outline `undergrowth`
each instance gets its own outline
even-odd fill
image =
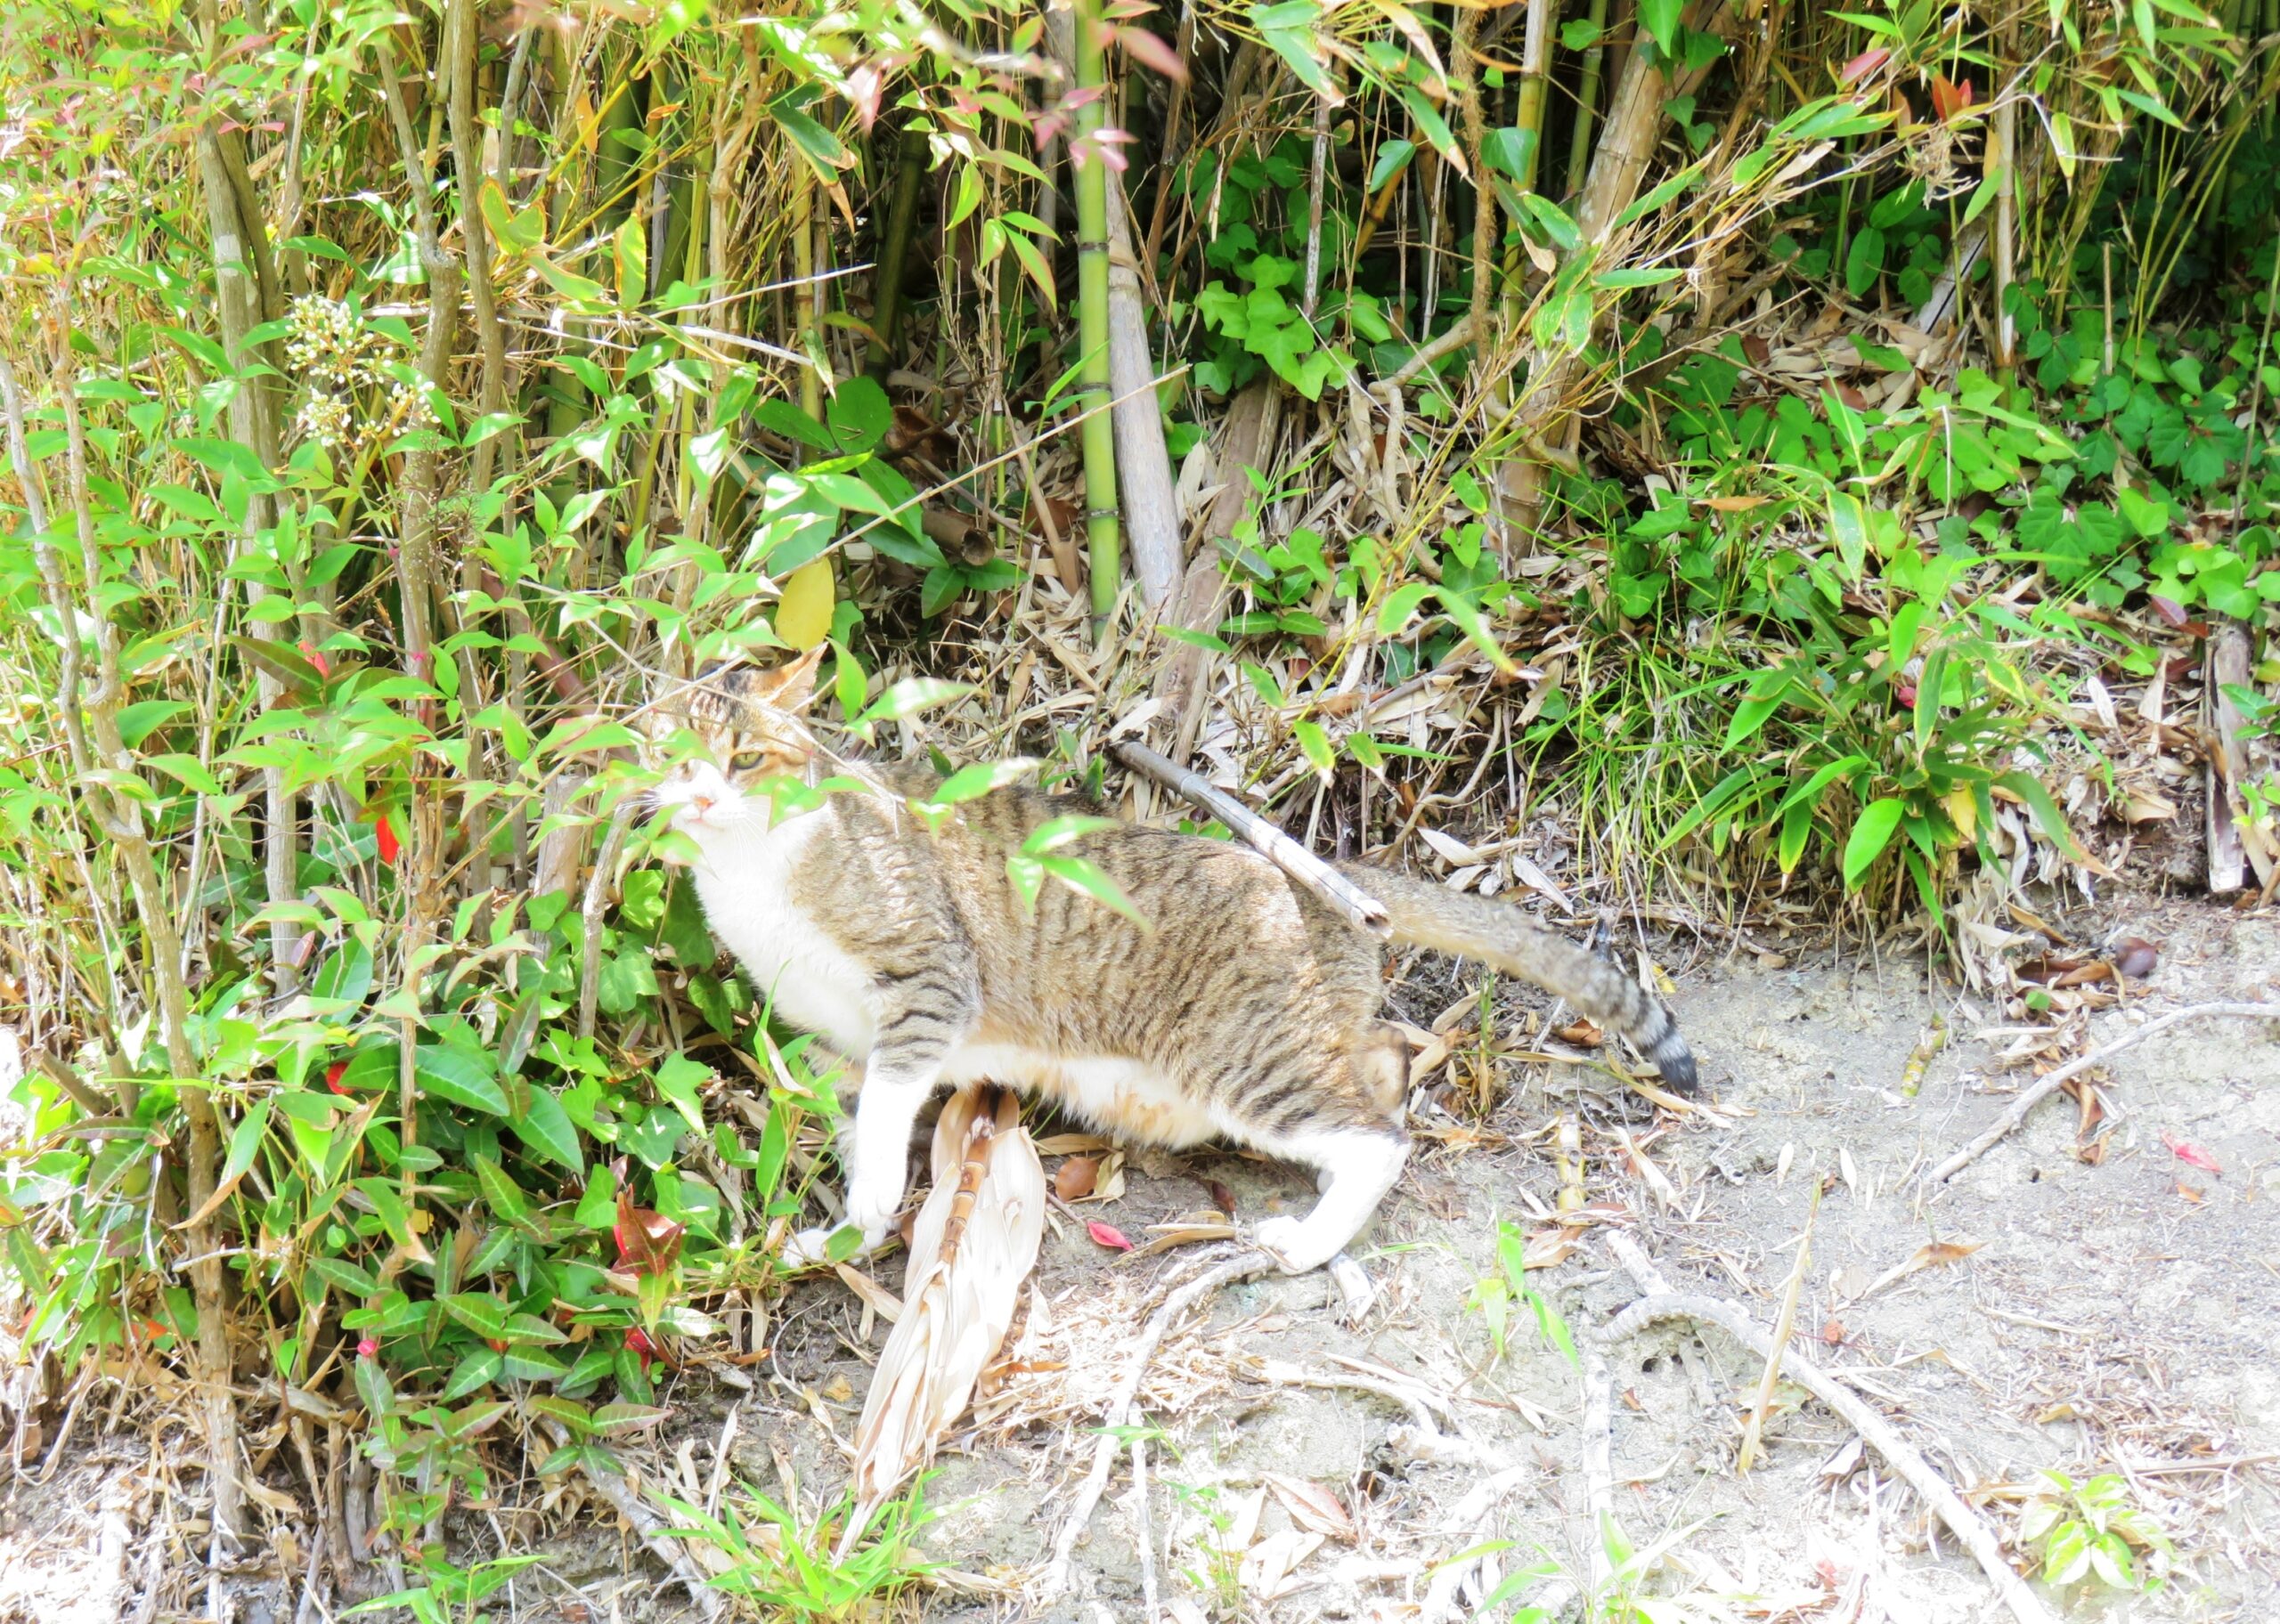
[[[266,1537],[277,1497],[323,1498],[313,1417],[374,1467],[377,1551],[413,1558],[401,1606],[471,1617],[508,1572],[452,1541],[533,1481],[619,1480],[669,1409],[669,1377],[763,1357],[785,1234],[814,1213],[835,1078],[721,955],[639,796],[663,759],[639,709],[713,662],[830,646],[826,723],[914,751],[989,740],[957,794],[1032,769],[1064,787],[1110,788],[1103,740],[1147,701],[1168,654],[1202,660],[1192,721],[1213,772],[1392,856],[1459,783],[1489,785],[1438,823],[1558,822],[1608,903],[1674,886],[1733,897],[1774,885],[1938,924],[1976,873],[2089,858],[2051,770],[2107,771],[2073,702],[2092,684],[2162,678],[2230,627],[2254,645],[2236,703],[2268,726],[2279,464],[2273,48],[2255,4],[1783,9],[1763,38],[1714,38],[1662,0],[1528,29],[1543,55],[1515,71],[1501,15],[1316,5],[1079,8],[1117,77],[1075,92],[1032,5],[534,12],[287,1],[265,13],[36,0],[0,18],[0,245],[9,474],[0,491],[0,1298],[6,1351],[52,1387],[167,1368],[194,1396],[215,1571]],[[1120,173],[1143,330],[1162,378],[1138,428],[1183,461],[1182,534],[1223,589],[1198,614],[1135,602],[1075,450],[1095,393],[1080,342],[1107,266],[1066,204]],[[838,1617],[916,1579],[893,1520],[851,1567],[817,1543],[830,1518],[750,1497],[684,1523],[755,1604]],[[1283,425],[1247,465],[1218,466],[1223,421],[1268,398]],[[1009,857],[1025,884],[1089,883],[1047,840]],[[1439,682],[1443,714],[1380,725],[1375,700]],[[1495,1339],[1524,1280],[1483,1288]],[[2268,834],[2275,790],[2242,786]]]

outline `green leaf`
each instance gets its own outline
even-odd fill
[[[2045,786],[2031,774],[2016,770],[2002,774],[1994,780],[1996,785],[2011,792],[2030,808],[2042,834],[2058,847],[2071,860],[2084,861],[2088,857],[2076,840],[2065,818]]]
[[[837,181],[837,171],[855,161],[835,135],[813,118],[798,108],[794,100],[802,93],[795,89],[769,103],[769,113],[791,139],[793,145],[813,167],[818,178],[828,183]]]
[[[1753,799],[1761,798],[1771,787],[1763,783],[1762,769],[1753,764],[1733,769],[1667,832],[1657,847],[1657,851],[1669,849],[1749,791]]]
[[[1318,724],[1307,719],[1292,723],[1293,733],[1307,759],[1324,779],[1329,777],[1335,765],[1336,752],[1324,729]]]
[[[1413,159],[1417,150],[1417,142],[1405,138],[1388,140],[1380,147],[1367,183],[1367,190],[1374,194],[1403,171]]]
[[[647,279],[647,234],[644,222],[631,216],[621,224],[612,239],[612,253],[620,304],[629,309],[639,306],[645,300]]]
[[[498,1080],[485,1070],[481,1063],[458,1049],[438,1044],[419,1045],[414,1055],[414,1071],[423,1094],[496,1116],[506,1116],[509,1111],[509,1100]]]
[[[1666,53],[1673,53],[1676,49],[1678,33],[1684,9],[1684,0],[1639,0],[1637,13],[1640,25]]]
[[[1114,820],[1084,814],[1071,814],[1053,818],[1033,829],[1022,843],[1022,855],[1033,857],[1043,857],[1087,833],[1120,826]]]
[[[1476,606],[1460,594],[1444,588],[1436,589],[1442,608],[1469,642],[1487,656],[1498,670],[1507,675],[1516,674],[1518,669],[1495,637],[1486,619]]]
[[[1861,812],[1847,839],[1843,856],[1842,869],[1844,881],[1847,889],[1857,889],[1858,882],[1886,849],[1906,808],[1903,800],[1886,796],[1873,802]]]
[[[583,1165],[577,1132],[558,1099],[545,1089],[524,1084],[518,1087],[518,1110],[511,1121],[517,1137],[534,1153],[578,1173],[582,1172]]]
[[[924,678],[911,678],[892,686],[852,720],[851,726],[861,728],[886,720],[900,720],[924,710],[957,699],[975,692],[970,685]]]
[[[478,1153],[469,1157],[474,1166],[479,1188],[486,1203],[497,1216],[509,1224],[520,1225],[526,1222],[532,1211],[531,1204],[521,1190],[504,1172],[498,1163]]]
[[[1809,809],[1828,785],[1844,775],[1870,767],[1872,764],[1868,757],[1855,752],[1826,764],[1783,798],[1774,809],[1776,816],[1785,814],[1802,804]]]
[[[702,1102],[697,1090],[712,1076],[711,1068],[677,1052],[658,1064],[651,1076],[658,1093],[676,1108],[693,1130],[701,1134],[704,1132]]]
[[[1847,292],[1855,298],[1861,298],[1873,286],[1884,271],[1885,246],[1883,232],[1873,227],[1864,227],[1854,235],[1847,249],[1844,276]]]
[[[442,1306],[449,1316],[486,1339],[496,1340],[505,1337],[509,1308],[501,1299],[489,1294],[460,1293],[448,1295],[441,1298]]]
[[[449,1403],[488,1386],[500,1378],[500,1372],[506,1363],[494,1348],[473,1348],[452,1370],[452,1379],[443,1386],[443,1403]]]
[[[870,451],[884,440],[893,423],[893,408],[880,383],[866,375],[843,380],[827,405],[827,420],[842,452]]]
[[[1030,759],[1020,758],[1000,762],[971,764],[956,771],[921,804],[937,807],[948,807],[982,797],[999,788],[1016,782],[1037,768],[1039,763]]]
[[[1146,929],[1148,924],[1116,882],[1090,862],[1073,857],[1048,856],[1037,859],[1048,874],[1072,889],[1108,906]]]

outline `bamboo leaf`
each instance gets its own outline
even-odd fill
[[[1846,840],[1842,861],[1843,881],[1847,890],[1857,889],[1859,881],[1888,846],[1906,808],[1901,800],[1888,797],[1876,800],[1861,812]]]
[[[2031,774],[2015,770],[2001,775],[1994,780],[1996,785],[2013,793],[2032,810],[2040,832],[2071,858],[2080,862],[2087,856],[2048,789]]]

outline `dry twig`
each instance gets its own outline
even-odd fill
[[[1134,1399],[1149,1364],[1170,1326],[1183,1314],[1227,1283],[1275,1271],[1280,1263],[1262,1251],[1246,1249],[1185,1283],[1168,1296],[1142,1328],[1130,1363],[1103,1409],[1100,1433],[1091,1468],[1072,1500],[1044,1579],[1043,1593],[1046,1600],[1063,1594],[1069,1582],[1074,1549],[1103,1492],[1119,1448],[1117,1430],[1129,1424]]]
[[[1784,1361],[1787,1375],[1838,1415],[1925,1500],[1980,1564],[2012,1615],[2023,1624],[2056,1624],[2056,1620],[2008,1565],[1995,1531],[1901,1435],[1885,1417],[1799,1353],[1792,1352]],[[1601,1344],[1626,1339],[1656,1321],[1678,1317],[1716,1326],[1762,1358],[1772,1358],[1775,1340],[1737,1304],[1703,1295],[1657,1289],[1665,1284],[1650,1266],[1633,1268],[1646,1262],[1634,1245],[1610,1236],[1612,1248],[1650,1295],[1624,1311],[1597,1334]]]
[[[1926,1181],[1933,1185],[1945,1182],[2020,1126],[2039,1102],[2070,1081],[2166,1029],[2192,1019],[2203,1018],[2280,1019],[2280,1005],[2258,1002],[2219,1002],[2187,1006],[2158,1018],[2055,1069],[2022,1092],[1996,1123],[1931,1171]]]

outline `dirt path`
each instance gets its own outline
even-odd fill
[[[1499,1222],[1547,1237],[1559,1182],[1548,1124],[1563,1107],[1582,1119],[1592,1224],[1560,1263],[1527,1276],[1581,1339],[1637,1296],[1603,1244],[1608,1225],[1633,1235],[1679,1287],[1728,1298],[1771,1325],[1820,1183],[1797,1344],[1869,1399],[2007,1535],[2044,1467],[2081,1481],[2109,1472],[2178,1544],[2178,1571],[2158,1595],[2054,1597],[2062,1617],[2268,1623],[2280,1610],[2280,1029],[2241,1021],[2183,1026],[2128,1053],[2105,1076],[2099,1159],[2080,1154],[2075,1103],[2056,1099],[1942,1191],[1924,1191],[1921,1173],[1994,1119],[2032,1069],[2005,1064],[2000,1010],[1934,987],[1918,962],[1768,968],[1746,954],[1686,970],[1678,1004],[1722,1121],[1672,1121],[1577,1067],[1532,1065],[1486,1121],[1428,1120],[1416,1160],[1361,1253],[1378,1295],[1360,1325],[1348,1325],[1326,1275],[1233,1285],[1166,1341],[1144,1384],[1154,1578],[1175,1619],[1413,1619],[1440,1563],[1493,1539],[1497,1574],[1543,1565],[1489,1616],[1502,1620],[1543,1585],[1594,1572],[1582,1381],[1515,1301],[1499,1358],[1477,1298],[1498,1272]],[[1611,1520],[1644,1559],[1639,1588],[1672,1624],[1767,1619],[1956,1624],[1992,1616],[1986,1579],[1841,1421],[1780,1387],[1756,1470],[1735,1474],[1740,1421],[1761,1367],[1722,1336],[1668,1326],[1609,1349]],[[1132,1620],[1142,1614],[1136,1503],[1121,1461],[1062,1599],[1041,1603],[1033,1582],[1093,1448],[1091,1427],[1152,1295],[1199,1254],[1120,1260],[1056,1215],[1017,1356],[1028,1362],[940,1462],[921,1548],[949,1570],[912,1602],[929,1617]],[[782,1305],[770,1377],[745,1391],[685,1382],[653,1466],[672,1493],[712,1487],[725,1433],[729,1471],[813,1513],[844,1477],[833,1432],[850,1431],[883,1329],[832,1282],[800,1286]],[[0,1498],[0,1619],[78,1617],[121,1462],[139,1453],[88,1428],[84,1458],[46,1490],[17,1478]],[[2138,911],[2127,929],[2162,944],[2161,963],[2127,1003],[2088,1017],[2093,1042],[2184,1003],[2257,995],[2280,970],[2280,922],[2180,905]],[[679,1617],[688,1603],[589,1511],[542,1542],[547,1557],[493,1602],[495,1618],[586,1620]],[[1080,1209],[1130,1233],[1211,1205],[1217,1180],[1247,1223],[1312,1196],[1296,1173],[1225,1155],[1130,1168],[1120,1199]],[[1956,1035],[1904,1094],[1909,1056],[1935,1014]],[[239,1616],[287,1618],[297,1590],[279,1579]],[[150,1567],[143,1526],[124,1567],[127,1592]],[[1943,1261],[1885,1279],[1930,1246]],[[1445,1441],[1421,1450],[1421,1420]]]

